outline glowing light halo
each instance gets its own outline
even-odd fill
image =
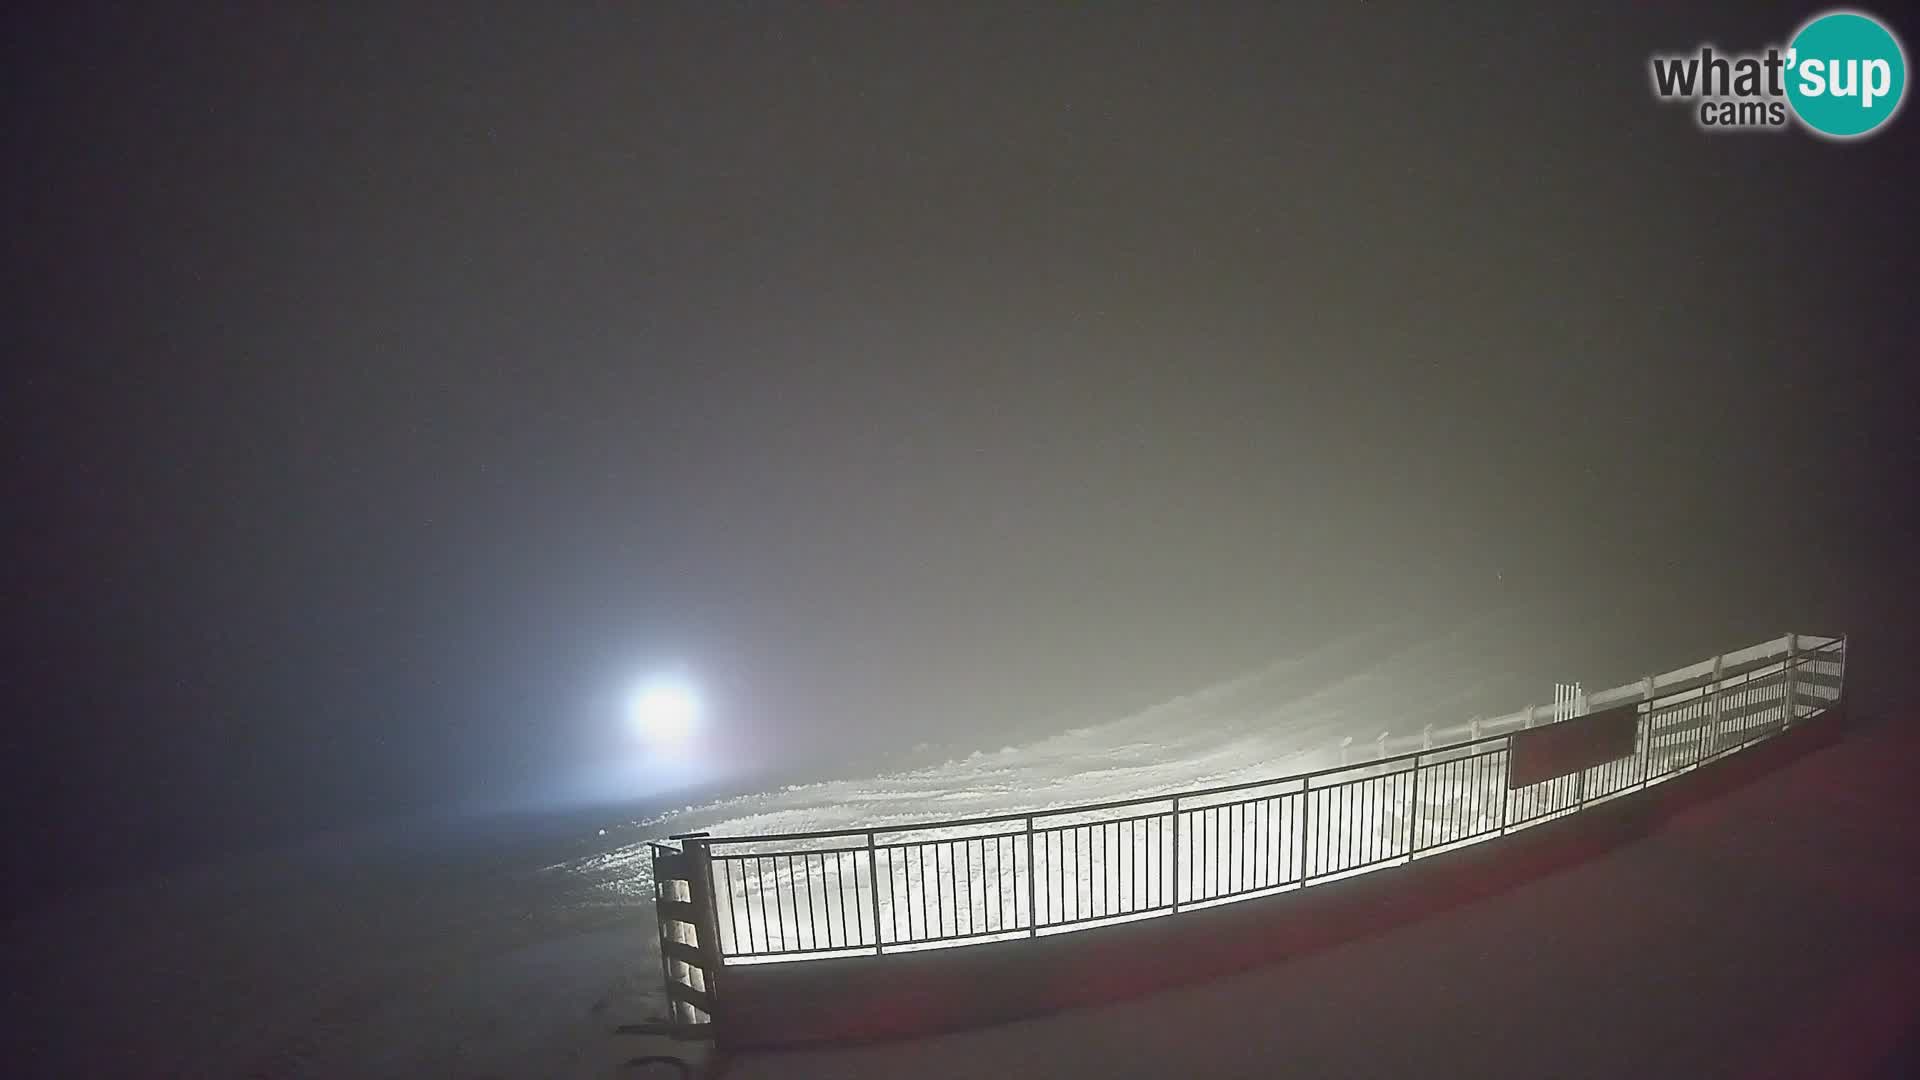
[[[634,730],[656,751],[670,754],[684,751],[693,741],[698,731],[701,708],[699,697],[692,687],[682,681],[659,679],[645,684],[634,693],[628,704],[628,719]]]

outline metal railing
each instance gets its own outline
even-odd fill
[[[1376,758],[1267,780],[1063,809],[891,827],[698,839],[710,856],[711,917],[722,964],[858,953],[892,952],[1060,932],[1305,887],[1505,834],[1671,778],[1821,713],[1841,698],[1846,640],[1790,636],[1588,697],[1596,707],[1639,703],[1633,754],[1538,784],[1508,790],[1508,767],[1515,733],[1551,716],[1538,709],[1454,730],[1471,736],[1441,747],[1424,731],[1417,749],[1391,756],[1384,738]]]

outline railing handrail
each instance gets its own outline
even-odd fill
[[[1512,732],[1503,731],[1471,740],[1415,749],[1394,755],[1257,780],[1051,809],[1032,809],[966,818],[927,821],[895,825],[870,825],[800,832],[715,835],[705,838],[710,845],[813,840],[964,828],[1044,817],[1061,817],[1207,797],[1250,789],[1296,783],[1307,784],[1319,777],[1393,765],[1430,754],[1453,753],[1479,745],[1508,740]],[[1825,637],[1797,652],[1793,642],[1814,640],[1811,635],[1789,635],[1760,645],[1780,645],[1780,652],[1768,652],[1720,672],[1718,680],[1708,676],[1704,683],[1692,676],[1663,687],[1658,680],[1698,667],[1698,662],[1650,677],[1656,692],[1650,697],[1644,695],[1645,679],[1588,695],[1588,701],[1623,704],[1632,699],[1631,691],[1643,694],[1637,700],[1650,703],[1695,692],[1710,684],[1749,679],[1763,669],[1789,661],[1805,663],[1809,657],[1844,645],[1844,637]],[[1502,716],[1487,723],[1512,719]]]
[[[1568,761],[1515,773],[1521,743],[1570,718],[1566,709],[1526,711],[1462,726],[1474,737],[1453,742],[1426,726],[1405,753],[1388,753],[1407,738],[1382,735],[1364,758],[1285,775],[1078,805],[930,821],[724,837],[682,833],[686,856],[655,847],[656,913],[662,921],[694,922],[700,953],[662,937],[667,988],[691,1008],[711,1010],[714,974],[732,964],[940,947],[1004,936],[1033,937],[1126,919],[1154,917],[1315,884],[1489,840],[1670,779],[1828,712],[1843,701],[1847,639],[1790,634],[1590,696],[1576,713],[1619,711],[1594,723],[1613,741],[1592,747],[1584,767]],[[686,877],[698,878],[678,890],[661,888],[660,878]],[[1632,751],[1624,750],[1625,720],[1633,720]]]

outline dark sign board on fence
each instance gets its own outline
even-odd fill
[[[1541,727],[1518,731],[1511,736],[1509,788],[1515,789],[1573,774],[1582,770],[1634,755],[1637,724],[1637,705],[1627,704]]]

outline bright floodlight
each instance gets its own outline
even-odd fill
[[[630,705],[630,719],[637,731],[656,749],[670,751],[684,747],[691,739],[697,725],[700,704],[691,689],[683,685],[663,682],[644,687],[634,697]]]

